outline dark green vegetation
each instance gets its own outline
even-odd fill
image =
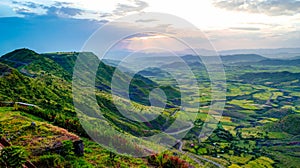
[[[39,168],[44,167],[52,168],[55,167],[99,167],[114,166],[119,162],[126,167],[132,167],[145,166],[148,164],[141,159],[129,158],[125,156],[116,156],[113,161],[110,157],[110,152],[104,149],[96,143],[86,138],[82,137],[85,146],[84,150],[85,150],[84,156],[77,156],[74,152],[71,140],[78,139],[78,136],[63,129],[52,125],[40,118],[22,111],[15,111],[15,109],[6,107],[0,107],[0,116],[1,126],[0,124],[1,135],[7,138],[13,146],[0,151],[4,152],[8,151],[10,153],[1,156],[0,163],[3,163],[1,159],[7,155],[15,155],[13,156],[8,156],[9,159],[3,161],[10,163],[10,160],[19,159],[20,162],[13,161],[12,163],[16,164],[24,162],[24,156]],[[23,155],[16,157],[15,153],[20,154],[19,150],[25,150],[29,156]],[[31,123],[35,122],[36,126],[32,128]],[[19,166],[10,166],[14,168]],[[22,145],[22,148],[18,147]]]
[[[208,107],[202,105],[201,114],[194,124],[194,127],[183,140],[183,150],[202,156],[228,167],[299,167],[300,163],[299,155],[300,149],[300,132],[299,128],[300,106],[300,69],[298,65],[299,60],[275,60],[269,59],[256,55],[234,55],[230,56],[221,56],[224,63],[227,79],[227,102],[223,112],[223,116],[217,128],[209,138],[203,142],[199,143],[198,138],[202,136],[199,132],[205,123],[203,123],[208,115],[204,115],[208,112]],[[183,58],[195,74],[202,74],[198,79],[200,87],[203,88],[202,93],[210,92],[204,89],[209,86],[208,79],[203,69],[204,65],[200,59],[194,56],[184,56]],[[168,76],[157,68],[150,68],[141,73],[155,81],[166,81],[163,78]],[[204,94],[199,101],[204,105],[206,101],[210,101],[208,94]],[[164,65],[168,67],[172,66],[176,67],[178,63],[174,62]],[[161,75],[152,75],[156,73]]]
[[[174,146],[180,150],[174,150],[144,158],[134,158],[129,155],[117,155],[105,149],[90,139],[80,124],[73,106],[72,85],[72,77],[74,64],[79,54],[83,54],[87,57],[96,57],[91,53],[59,53],[39,54],[27,49],[20,49],[0,57],[0,105],[9,107],[0,107],[0,135],[9,139],[13,145],[13,149],[7,148],[3,156],[16,153],[22,164],[25,157],[39,167],[162,167],[186,167],[190,166],[201,167],[214,167],[220,164],[226,167],[299,167],[300,163],[300,129],[300,80],[299,60],[277,60],[267,59],[258,55],[242,55],[222,56],[227,77],[227,102],[223,113],[223,117],[211,136],[203,142],[198,141],[205,135],[198,134],[203,126],[210,127],[210,123],[205,123],[206,119],[212,117],[208,112],[210,101],[210,84],[205,67],[199,58],[194,56],[187,56],[181,57],[196,75],[200,90],[201,97],[194,94],[187,100],[191,102],[200,102],[201,106],[200,111],[192,126],[193,127],[180,144]],[[149,68],[136,75],[130,85],[130,98],[134,103],[134,107],[130,109],[133,113],[159,114],[157,119],[147,122],[139,122],[128,119],[118,112],[110,93],[110,84],[115,67],[99,62],[96,78],[96,97],[101,111],[106,119],[102,124],[109,124],[118,130],[126,132],[131,136],[148,136],[156,134],[167,128],[175,119],[179,113],[197,111],[192,109],[180,109],[180,94],[178,83],[162,68],[177,68],[179,75],[181,70],[178,62],[167,62],[159,68]],[[159,107],[149,108],[150,103],[148,99],[149,93],[153,88],[159,88],[165,91],[168,98],[167,107],[163,112]],[[99,134],[108,142],[119,144],[121,151],[131,147],[143,153],[144,148],[137,146],[127,138],[123,139],[116,135],[108,136],[104,134]],[[76,156],[70,140],[79,136],[85,143],[84,156]],[[118,102],[122,109],[128,107],[128,101],[120,94]],[[87,122],[99,117],[98,113],[92,111],[88,113]],[[13,105],[9,102],[23,102],[37,105],[37,107]],[[119,78],[123,81],[127,80],[130,73],[121,72]],[[56,142],[61,142],[60,150],[50,150]],[[105,60],[112,65],[117,65],[117,61]],[[181,151],[188,151],[190,155],[181,155]],[[10,164],[9,159],[5,163],[0,158],[0,164]],[[32,122],[36,123],[36,128],[31,127]],[[190,88],[187,83],[182,89]],[[189,75],[181,77],[189,79]]]
[[[1,122],[1,130],[1,136],[8,138],[17,133],[17,130],[23,129],[22,126],[28,127],[31,121],[47,122],[64,128],[84,138],[90,138],[83,129],[77,117],[73,106],[72,87],[71,79],[76,58],[79,53],[74,53],[38,54],[33,51],[26,49],[19,49],[0,57],[0,98],[1,106],[14,106],[14,110],[22,111],[20,112],[28,118],[20,117],[21,121],[17,120],[12,123]],[[108,121],[103,121],[104,124],[110,123],[119,130],[126,130],[133,135],[142,135],[146,136],[160,131],[166,125],[164,121],[177,107],[178,90],[169,86],[160,86],[154,82],[140,75],[135,76],[130,86],[133,88],[131,99],[136,102],[134,111],[139,112],[151,113],[145,105],[149,105],[148,94],[154,88],[158,87],[171,93],[168,103],[168,109],[159,118],[148,123],[142,123],[134,121],[129,121],[119,113],[111,99],[109,86],[112,74],[115,68],[101,63],[97,72],[96,87],[99,89],[96,94],[101,110]],[[135,159],[129,156],[120,156],[104,150],[94,142],[84,139],[86,146],[85,150],[86,156],[91,158],[74,158],[73,154],[66,156],[60,152],[59,154],[46,152],[40,153],[34,153],[31,149],[38,148],[44,149],[46,147],[39,143],[35,146],[31,144],[26,147],[30,154],[30,159],[32,159],[36,165],[48,167],[56,167],[65,166],[82,167],[83,165],[99,167],[116,166],[119,164],[126,167],[145,166],[149,164],[147,160]],[[107,142],[124,143],[119,147],[130,148],[136,148],[135,144],[125,139],[120,139],[112,135],[107,137]],[[30,136],[32,132],[30,130],[23,132],[27,137],[17,136],[15,141],[11,140],[13,145],[25,143],[34,138]],[[43,137],[43,141],[48,141],[48,139],[55,139],[53,130],[42,129],[37,132]],[[18,118],[18,113],[11,110],[2,109],[1,116],[5,117],[12,112]],[[12,105],[15,102],[29,103],[39,107],[25,106],[18,104]],[[120,97],[121,105],[126,106],[124,98]],[[91,120],[100,114],[89,114]],[[91,57],[95,57],[92,53],[81,53]],[[127,78],[127,74],[121,74],[120,77]],[[49,146],[53,145],[53,141],[49,140]],[[11,127],[4,127],[7,123]],[[22,120],[28,120],[25,124]],[[89,150],[89,144],[93,146]],[[149,124],[154,126],[150,128]],[[43,135],[39,133],[45,132]]]
[[[25,149],[19,146],[9,146],[11,147],[7,147],[1,150],[0,153],[1,158],[0,159],[0,163],[1,167],[20,167],[25,163],[28,156]]]

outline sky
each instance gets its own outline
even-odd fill
[[[100,27],[128,15],[146,12],[158,12],[170,14],[183,19],[194,25],[198,30],[185,28],[180,31],[168,24],[157,23],[157,19],[150,18],[137,20],[134,27],[132,24],[123,24],[122,29],[131,29],[138,30],[139,26],[151,23],[155,30],[162,30],[166,31],[172,29],[175,36],[179,36],[182,39],[188,39],[192,42],[204,37],[205,36],[216,50],[248,49],[263,48],[298,48],[300,43],[300,0],[187,0],[183,1],[165,0],[72,0],[0,0],[0,55],[4,54],[17,48],[29,48],[39,52],[70,51],[80,51],[85,43],[94,32]],[[149,46],[156,44],[168,43],[175,48],[183,51],[187,49],[176,46],[167,36],[159,34],[140,34],[128,38],[121,42],[117,47],[118,50],[125,50],[134,51],[139,50],[145,46]],[[106,36],[114,36],[120,28],[111,28]],[[199,45],[199,49],[210,49],[203,45]],[[197,31],[203,32],[204,36],[199,37]]]

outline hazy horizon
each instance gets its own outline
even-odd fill
[[[177,16],[189,22],[199,29],[207,38],[216,51],[250,49],[298,48],[300,41],[299,37],[300,33],[300,27],[299,22],[300,18],[299,9],[300,4],[299,0],[281,1],[266,0],[262,1],[249,1],[245,0],[241,1],[227,1],[213,0],[202,2],[193,1],[183,2],[164,1],[164,2],[146,0],[122,1],[112,1],[108,2],[104,1],[62,0],[45,0],[41,1],[29,0],[25,2],[20,0],[5,0],[0,2],[0,30],[1,34],[0,41],[0,56],[17,48],[29,48],[39,52],[72,51],[80,51],[84,44],[95,31],[102,26],[115,20],[128,15],[142,12],[162,12]],[[184,34],[176,33],[176,26],[163,24],[152,18],[148,18],[135,21],[136,25],[151,25],[156,31],[165,31],[171,29],[176,36],[184,40],[187,39],[195,41],[200,38],[193,30],[186,29]],[[123,42],[120,46],[119,50],[136,50],[141,48],[141,44],[147,46],[157,40],[169,43],[163,36],[152,35],[146,37],[132,37]],[[122,31],[137,30],[136,26],[123,24]],[[120,32],[119,27],[112,27],[110,32],[106,35],[115,36],[114,32]],[[198,49],[211,49],[200,45]],[[180,51],[185,49],[176,48]]]

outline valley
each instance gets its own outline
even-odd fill
[[[123,82],[129,79],[131,74],[130,69],[122,70],[116,75],[121,82],[116,87],[118,95],[111,96],[111,81],[119,63],[113,60],[105,60],[96,62],[98,66],[95,79],[95,88],[83,87],[79,89],[79,95],[74,98],[72,85],[73,69],[79,54],[83,55],[88,59],[94,60],[96,56],[92,53],[63,52],[39,54],[29,49],[18,49],[0,57],[0,135],[8,140],[15,146],[22,146],[27,154],[27,158],[38,167],[229,167],[233,168],[242,167],[300,167],[300,145],[300,71],[298,59],[280,61],[253,54],[245,54],[221,56],[226,76],[226,86],[219,83],[220,89],[225,89],[227,100],[212,101],[212,88],[209,76],[204,64],[199,57],[189,55],[181,57],[195,76],[189,76],[185,69],[180,67],[178,62],[156,62],[156,66],[145,69],[134,76],[129,87],[130,97],[123,96]],[[81,139],[84,144],[84,156],[77,156],[72,147],[73,136],[77,140]],[[219,109],[210,110],[211,103],[216,105],[219,101],[225,101],[225,106],[222,112],[222,116],[218,122]],[[62,152],[47,149],[52,147],[57,142],[62,143]],[[159,92],[150,92],[157,88],[165,92],[166,101]],[[175,74],[183,81],[179,81],[166,70],[173,69]],[[33,107],[15,103],[20,102],[36,105]],[[95,107],[89,104],[94,98],[97,102]],[[131,116],[125,116],[121,111],[128,111]],[[181,107],[183,101],[188,102],[185,108]],[[133,157],[136,153],[144,157],[139,158]],[[32,121],[36,124],[36,128],[31,128]],[[82,67],[89,71],[89,64]],[[81,105],[74,108],[74,102]],[[150,61],[140,59],[141,63]],[[151,94],[153,99],[148,100]],[[121,136],[117,131],[126,136]],[[153,151],[163,151],[158,153]],[[0,165],[4,162],[0,160]],[[183,134],[183,138],[179,138]]]

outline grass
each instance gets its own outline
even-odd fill
[[[228,162],[229,161],[222,158],[217,158],[209,156],[202,156],[208,159],[218,163],[222,165],[226,165],[224,166],[229,165],[231,164]]]
[[[279,120],[280,119],[274,118],[264,118],[259,121],[259,122],[263,124],[275,122]]]
[[[283,96],[283,93],[281,92],[273,92],[273,95],[272,100],[276,100],[279,96]]]
[[[242,128],[241,130],[243,139],[244,138],[257,138],[259,139],[264,137],[266,133],[261,127],[252,127],[248,128]]]
[[[274,161],[276,158],[276,164],[275,162],[274,166],[279,167],[294,168],[299,167],[300,163],[299,156],[297,157],[289,155],[292,154],[291,150],[285,147],[279,147],[281,148],[279,152],[278,150],[278,147],[270,147],[268,148],[264,148],[269,155],[274,158]],[[283,152],[282,150],[283,148]]]
[[[4,117],[5,113],[6,115],[8,111],[12,111],[13,109],[13,107],[2,107],[1,106],[0,111]]]
[[[233,84],[232,83],[229,85],[228,86],[227,96],[239,96],[246,95],[250,94],[256,90],[253,87],[253,86],[245,84],[241,84],[237,83]]]
[[[247,164],[247,162],[249,162],[253,156],[251,155],[241,156],[237,156],[225,154],[220,155],[222,156],[228,160],[230,160],[230,162],[234,164],[241,165]]]
[[[254,104],[254,101],[252,100],[233,100],[227,103],[229,104],[236,105],[244,109],[251,110],[257,110],[261,109],[258,104]]]
[[[222,123],[224,129],[228,131],[233,135],[237,134],[236,133],[235,128],[235,126],[232,126],[224,125],[227,123],[223,124],[225,123]]]
[[[291,92],[290,95],[292,96],[296,96],[300,97],[300,92],[299,92],[293,91],[295,92]]]
[[[227,167],[229,168],[241,168],[239,165],[235,164],[231,164],[231,165]]]
[[[126,167],[145,167],[147,166],[147,162],[143,159],[139,158],[134,158],[126,156],[117,155],[114,161],[113,162],[109,156],[110,152],[107,150],[103,148],[98,144],[97,143],[85,138],[82,138],[83,142],[84,140],[85,148],[85,152],[84,159],[91,163],[93,165],[97,167],[103,167],[110,166],[115,167],[113,166],[119,167],[117,166]]]
[[[287,133],[283,132],[268,132],[268,135],[270,139],[287,139],[291,137],[292,136]]]
[[[242,167],[249,168],[260,168],[262,167],[266,168],[270,168],[274,167],[272,166],[275,162],[272,159],[265,157],[261,156],[263,157],[260,157],[252,161],[251,161],[247,164]]]
[[[17,111],[12,111],[12,108],[2,107],[0,109],[0,118],[1,126],[0,124],[1,135],[7,138],[13,145],[17,145],[22,146],[30,153],[30,158],[34,163],[38,163],[43,157],[40,156],[47,156],[47,152],[43,151],[48,147],[51,148],[53,144],[59,141],[70,139],[76,139],[80,137],[63,129],[52,125],[46,122],[40,121],[42,119],[36,120],[37,117],[29,118],[33,116]],[[85,146],[85,156],[76,159],[86,161],[96,167],[105,167],[108,165],[114,166],[119,162],[122,167],[146,167],[147,163],[142,159],[129,157],[118,155],[113,163],[109,157],[109,152],[96,143],[86,138],[81,138],[84,142]],[[35,122],[37,128],[31,128],[31,123]],[[52,154],[57,159],[58,156]]]
[[[52,125],[35,116],[19,111],[12,111],[14,108],[4,107],[0,107],[0,135],[6,137],[14,145],[24,146],[24,147],[30,154],[29,159],[36,165],[44,164],[53,165],[50,160],[56,160],[58,165],[76,165],[80,167],[84,166],[87,167],[148,167],[150,166],[146,158],[137,158],[127,155],[118,155],[112,160],[110,156],[110,152],[95,142],[81,137],[84,143],[84,149],[85,153],[83,157],[78,157],[71,155],[62,159],[58,154],[46,152],[45,149],[50,148],[57,142],[72,139],[79,139],[78,136],[64,129]],[[187,161],[196,167],[202,167],[187,156],[179,154],[178,157]],[[35,128],[31,127],[31,122],[35,122],[36,126]],[[169,155],[172,155],[174,151],[169,151]],[[150,148],[152,144],[148,144]]]
[[[261,100],[265,100],[265,101],[269,99],[272,94],[273,93],[267,92],[263,92],[261,93],[257,93],[253,95],[253,98]]]

